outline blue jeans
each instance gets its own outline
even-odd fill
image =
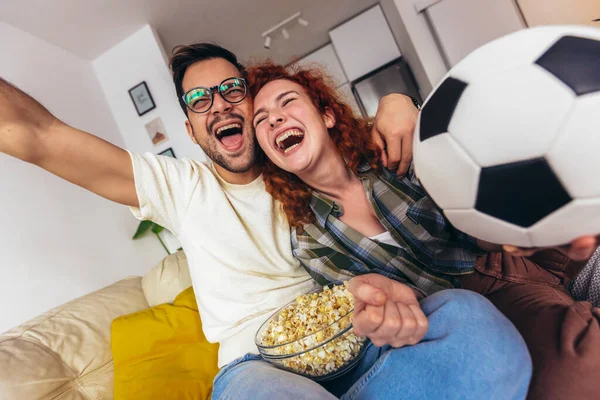
[[[318,383],[304,377],[277,368],[254,354],[249,354],[225,366],[214,380],[213,399],[283,399],[287,400],[306,399],[428,399],[525,399],[532,372],[531,360],[524,341],[511,323],[483,296],[465,290],[453,289],[439,292],[424,299],[420,304],[429,321],[429,330],[420,344],[394,349],[389,346],[377,347],[371,344],[360,362],[346,374],[331,381]]]

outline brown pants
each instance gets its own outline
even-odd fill
[[[568,399],[600,399],[600,308],[593,308],[589,302],[575,302],[565,289],[565,285],[583,268],[586,262],[573,262],[557,251],[547,249],[528,258],[514,257],[506,253],[491,253],[478,259],[475,273],[459,278],[465,288],[483,294],[512,321],[525,339],[533,359],[533,376],[528,396],[529,400]]]

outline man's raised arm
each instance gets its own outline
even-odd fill
[[[105,198],[125,205],[138,206],[132,165],[128,153],[122,149],[89,133],[70,127],[55,117],[37,101],[0,77],[0,151],[9,155],[38,166],[66,180],[91,191]],[[2,174],[11,172],[2,170]]]

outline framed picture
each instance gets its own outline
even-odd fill
[[[159,153],[159,155],[170,156],[168,157],[176,158],[175,154],[172,148],[169,148]]]
[[[160,144],[168,140],[167,134],[161,119],[157,117],[145,125],[147,131],[150,139],[155,146]]]
[[[128,91],[136,109],[139,116],[142,116],[156,107],[152,97],[148,88],[145,81],[139,84]]]

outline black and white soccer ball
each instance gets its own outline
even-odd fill
[[[425,102],[417,124],[414,143],[414,158],[416,173],[424,188],[456,228],[478,238],[495,243],[527,247],[565,244],[582,235],[600,234],[600,30],[590,27],[554,26],[522,30],[489,43],[473,52],[451,70]]]

